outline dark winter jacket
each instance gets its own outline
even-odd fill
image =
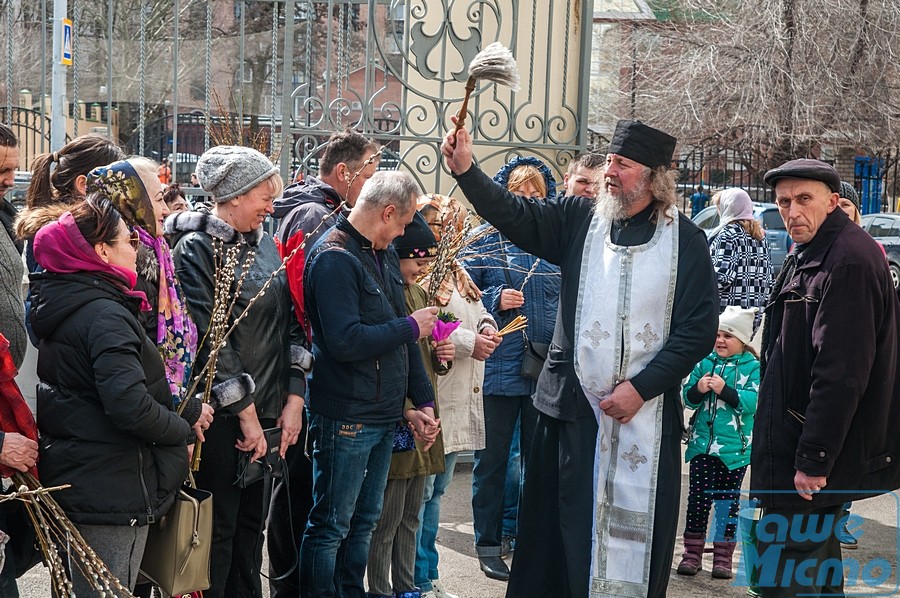
[[[333,187],[311,175],[301,182],[292,184],[285,188],[282,197],[274,201],[274,218],[281,220],[275,237],[284,245],[294,234],[302,230],[306,237],[305,251],[307,255],[317,240],[337,222],[337,214],[330,216],[343,199]]]
[[[139,304],[101,276],[88,273],[68,274],[32,274],[32,327],[39,341],[37,372],[41,382],[37,395],[38,424],[40,432],[40,474],[43,485],[72,484],[71,488],[54,494],[69,517],[76,523],[99,525],[146,525],[165,513],[174,501],[175,493],[189,472],[185,444],[191,433],[190,424],[171,410],[172,398],[158,351],[136,319]]]
[[[310,379],[309,410],[332,419],[361,423],[382,424],[395,422],[401,419],[406,396],[417,406],[434,401],[434,392],[423,366],[416,340],[417,334],[406,315],[398,255],[394,249],[376,250],[342,215],[335,226],[322,237],[309,254],[304,279],[304,290],[307,312],[313,331],[313,353],[317,365]]]
[[[877,243],[836,208],[822,223],[814,238],[798,253],[798,266],[766,310],[768,336],[767,351],[753,438],[751,469],[751,492],[759,496],[764,506],[804,508],[830,506],[895,489],[900,485],[900,434],[896,433],[900,415],[900,396],[894,388],[897,363],[897,298],[883,254]],[[827,491],[816,494],[810,504],[795,492],[794,477],[798,469],[808,475],[827,477]],[[850,490],[851,494],[830,494],[834,490]],[[771,489],[785,493],[770,494]]]
[[[247,315],[230,335],[218,355],[213,393],[213,404],[221,403],[226,408],[217,410],[216,417],[231,417],[255,402],[258,418],[278,419],[285,404],[288,392],[304,396],[306,373],[313,367],[310,355],[304,346],[304,335],[294,315],[286,277],[283,270],[270,284],[264,295],[257,298]],[[197,373],[208,361],[211,349],[210,342],[203,342],[209,329],[214,297],[216,265],[231,248],[238,247],[238,253],[232,289],[242,279],[240,290],[231,312],[231,322],[248,309],[248,305],[281,264],[281,259],[271,238],[260,229],[244,235],[207,211],[173,213],[165,222],[166,233],[173,235],[173,258],[188,308],[196,324],[200,343],[194,369]],[[245,273],[245,266],[252,252],[253,258]]]
[[[552,342],[534,397],[535,407],[549,417],[572,422],[578,417],[595,417],[576,376],[574,365],[575,316],[585,240],[593,214],[593,200],[579,197],[551,198],[541,201],[519,198],[494,183],[474,165],[467,172],[455,177],[461,189],[479,213],[525,251],[559,266],[561,270],[561,284],[558,313]],[[695,364],[707,354],[714,342],[718,316],[716,288],[705,236],[701,230],[681,215],[677,223],[679,227],[679,255],[670,334],[663,348],[631,382],[642,397],[647,400],[665,393],[664,434],[681,434],[680,383]],[[633,223],[623,230],[618,242],[633,245],[649,241],[655,226],[643,213],[632,218]]]

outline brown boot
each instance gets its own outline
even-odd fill
[[[733,539],[730,541],[714,542],[713,555],[713,562],[712,577],[719,579],[729,579],[733,577],[732,568],[733,553],[736,547],[736,543]]]
[[[699,533],[685,532],[683,537],[684,549],[683,557],[677,569],[677,574],[692,576],[702,569],[702,559],[705,541],[705,534]]]

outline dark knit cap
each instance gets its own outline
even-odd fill
[[[427,222],[420,213],[416,212],[411,223],[405,227],[404,234],[394,240],[393,245],[399,255],[399,259],[418,259],[435,257],[437,253],[437,241]]]
[[[840,192],[840,177],[834,167],[817,159],[802,158],[789,161],[779,167],[770,170],[764,175],[764,179],[767,184],[774,188],[778,180],[785,178],[790,178],[814,180],[826,184],[832,192],[836,193]]]
[[[677,140],[670,135],[636,120],[620,120],[617,125],[608,149],[608,154],[617,154],[651,168],[662,166],[670,167]]]
[[[840,198],[849,199],[854,205],[858,211],[861,210],[861,204],[859,196],[854,187],[849,183],[845,181],[841,181],[839,194]]]

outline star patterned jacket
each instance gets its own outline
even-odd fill
[[[751,452],[750,448],[760,381],[760,365],[755,356],[747,351],[727,358],[721,358],[714,351],[696,365],[682,391],[686,408],[697,411],[685,456],[686,463],[699,454],[707,454],[719,457],[729,470],[750,464]],[[703,394],[697,388],[698,379],[712,372],[724,379],[726,386],[719,397],[712,391]]]

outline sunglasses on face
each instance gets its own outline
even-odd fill
[[[132,230],[127,240],[127,241],[136,252],[140,245],[140,238],[139,234],[136,230]],[[116,242],[122,241],[120,239],[116,239]]]

